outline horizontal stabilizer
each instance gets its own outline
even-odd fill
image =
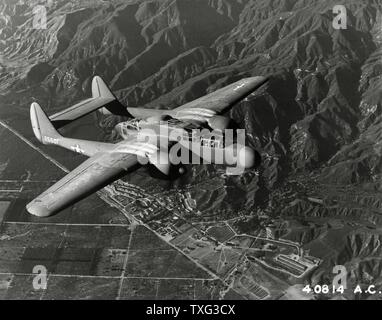
[[[87,99],[76,104],[64,110],[52,115],[49,117],[53,124],[55,128],[59,128],[69,123],[101,108],[105,108],[109,113],[122,116],[130,116],[130,115],[125,106],[122,105],[113,94],[102,79],[98,76],[95,76],[92,81],[92,98]]]

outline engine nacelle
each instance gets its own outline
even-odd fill
[[[180,164],[176,165],[170,163],[168,153],[163,151],[159,151],[149,159],[150,165],[148,166],[150,175],[153,177],[163,179],[175,179],[179,177],[184,174],[186,170],[184,166]]]
[[[169,161],[169,157],[167,152],[159,151],[158,152],[151,156],[149,160],[151,164],[152,164],[163,174],[167,176],[170,174],[170,169],[171,165]]]
[[[146,123],[159,123],[163,121],[167,121],[172,118],[171,117],[171,116],[164,114],[165,115],[160,115],[152,116],[145,119]]]
[[[223,116],[217,115],[208,119],[208,124],[212,129],[219,130],[223,130],[228,128],[232,120],[230,118]]]

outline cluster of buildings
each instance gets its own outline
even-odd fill
[[[299,255],[301,254],[291,254],[289,255],[279,254],[275,259],[280,265],[285,267],[288,271],[289,269],[295,277],[299,278],[312,269],[316,267],[320,263],[320,259],[314,257]]]

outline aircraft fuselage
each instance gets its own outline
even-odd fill
[[[251,148],[245,145],[245,134],[244,130],[236,130],[231,129],[219,130],[212,130],[207,126],[195,125],[175,119],[164,121],[151,122],[143,120],[133,119],[128,121],[119,123],[115,129],[124,140],[128,141],[133,138],[144,143],[149,143],[158,147],[161,152],[168,152],[171,163],[177,164],[181,163],[186,164],[212,163],[233,166],[239,166],[247,169],[255,166],[257,161],[258,154]]]

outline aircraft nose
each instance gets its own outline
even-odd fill
[[[121,136],[122,134],[122,124],[120,123],[118,123],[114,128],[117,133]]]
[[[241,167],[248,168],[253,168],[256,164],[256,152],[252,148],[245,146],[240,149],[238,155],[238,163]]]

